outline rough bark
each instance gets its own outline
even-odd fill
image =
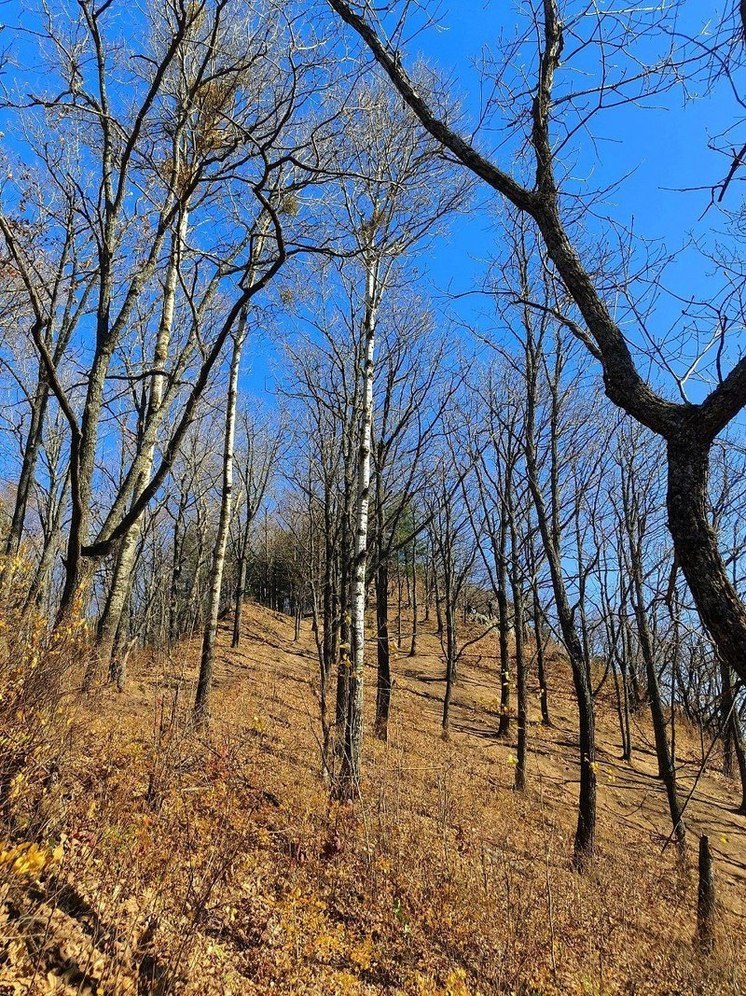
[[[746,682],[746,608],[741,601],[729,577],[718,546],[717,536],[711,524],[708,508],[708,485],[710,442],[702,439],[698,432],[691,430],[678,433],[667,442],[668,480],[667,499],[668,525],[674,540],[677,559],[694,598],[702,621],[723,660]]]

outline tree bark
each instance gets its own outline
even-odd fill
[[[514,608],[515,662],[517,700],[517,753],[514,786],[516,790],[524,790],[526,781],[527,739],[527,709],[526,664],[524,649],[524,602],[522,589],[518,545],[518,539],[512,495],[508,497],[508,513],[510,517],[511,575],[511,586]]]
[[[244,310],[239,319],[239,324],[233,339],[233,345],[229,376],[224,442],[221,506],[217,534],[213,554],[210,589],[203,637],[200,670],[194,707],[195,721],[200,725],[206,723],[209,718],[210,699],[212,686],[215,649],[223,576],[233,500],[233,469],[236,413],[238,390],[238,378],[242,349],[246,334],[247,316]]]
[[[535,579],[534,578],[533,591],[533,605],[534,631],[536,647],[537,668],[540,692],[540,703],[542,719],[542,725],[549,727],[551,723],[548,702],[548,688],[545,670],[545,643],[542,628],[542,613]]]
[[[708,509],[708,483],[710,444],[693,431],[676,433],[668,442],[668,483],[667,498],[668,524],[675,543],[676,556],[698,609],[701,620],[718,649],[721,659],[746,682],[746,610],[729,578],[718,547],[717,537],[711,524]]]
[[[509,635],[510,623],[509,619],[507,589],[507,521],[504,512],[500,516],[499,545],[496,568],[498,582],[496,595],[498,607],[499,628],[500,680],[500,715],[497,736],[503,738],[509,735],[511,722],[510,707],[510,668]]]
[[[412,546],[412,595],[411,599],[412,603],[412,635],[409,656],[411,658],[416,656],[417,652],[418,622],[417,580],[416,547],[416,539],[413,539]]]
[[[362,420],[357,466],[356,525],[354,549],[354,569],[351,620],[352,661],[344,746],[339,791],[341,798],[352,798],[359,793],[362,746],[365,648],[365,621],[368,553],[368,521],[369,517],[374,378],[375,372],[376,310],[378,293],[378,259],[370,258],[366,264],[365,312],[363,330],[364,354]]]
[[[712,867],[712,859],[708,836],[702,834],[699,843],[698,882],[698,898],[696,940],[704,954],[711,954],[714,948],[715,936],[715,888]]]
[[[382,555],[376,574],[377,655],[378,675],[375,730],[377,738],[387,740],[392,688],[390,661],[390,641],[388,623],[388,595],[389,587],[388,564],[386,557]]]

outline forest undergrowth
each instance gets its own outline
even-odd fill
[[[294,643],[292,619],[247,604],[245,637],[238,651],[220,634],[213,716],[208,729],[194,730],[189,706],[199,660],[199,642],[179,645],[169,654],[143,651],[132,662],[126,692],[104,687],[87,696],[77,693],[89,649],[84,625],[63,626],[53,638],[11,599],[3,620],[0,767],[0,993],[170,994],[335,993],[479,994],[735,993],[743,992],[743,878],[720,876],[720,931],[715,952],[706,956],[695,946],[696,836],[690,829],[689,859],[682,861],[644,814],[664,805],[659,793],[626,787],[624,819],[611,801],[621,783],[611,735],[600,735],[602,812],[596,860],[581,875],[572,869],[574,717],[564,659],[554,653],[549,675],[555,726],[546,730],[531,715],[529,779],[524,793],[512,791],[513,742],[495,740],[497,679],[491,635],[474,646],[455,687],[456,720],[448,741],[439,736],[440,665],[434,629],[426,625],[417,659],[401,655],[388,745],[369,737],[362,797],[356,804],[332,803],[321,773],[315,651],[308,622]],[[734,868],[746,846],[744,819],[733,816],[727,836]],[[710,778],[705,796],[726,812],[726,786]],[[651,733],[636,719],[642,742]]]

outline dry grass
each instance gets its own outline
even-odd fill
[[[437,640],[426,627],[416,659],[399,656],[390,742],[366,741],[364,797],[354,807],[332,804],[320,775],[319,724],[313,686],[317,664],[309,631],[294,645],[291,619],[247,605],[245,638],[238,653],[221,641],[210,736],[195,736],[187,723],[198,655],[196,645],[179,647],[172,658],[144,655],[131,665],[131,685],[123,696],[108,690],[75,706],[72,743],[45,805],[45,825],[36,834],[42,868],[23,871],[6,861],[0,877],[0,936],[7,936],[0,960],[0,993],[259,993],[669,993],[736,994],[743,989],[744,866],[746,821],[729,811],[736,787],[706,773],[688,811],[694,829],[708,830],[716,847],[722,918],[717,953],[705,959],[692,946],[696,887],[693,874],[662,846],[668,831],[663,795],[653,775],[652,734],[644,718],[637,718],[637,750],[632,766],[621,763],[613,704],[602,692],[600,710],[600,826],[598,859],[582,877],[570,868],[575,796],[574,714],[565,664],[558,654],[550,665],[553,728],[545,731],[532,713],[528,790],[513,793],[512,743],[495,740],[497,679],[493,636],[475,646],[457,685],[449,742],[439,736],[441,677]],[[695,776],[700,747],[696,734],[682,730],[679,741],[686,781]]]

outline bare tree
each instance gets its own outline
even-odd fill
[[[248,558],[251,535],[258,513],[264,501],[276,470],[285,433],[283,426],[273,428],[268,416],[264,424],[245,407],[239,420],[239,430],[242,441],[237,467],[240,484],[240,496],[237,502],[235,522],[236,526],[235,556],[237,567],[232,636],[232,648],[238,647],[241,639],[241,623],[243,602],[246,592]]]
[[[128,33],[126,44],[132,55],[124,78],[109,24],[112,4],[96,5],[84,0],[76,16],[43,19],[50,58],[48,91],[40,80],[32,80],[32,96],[19,101],[57,134],[56,149],[41,137],[34,147],[38,167],[52,186],[71,197],[76,240],[96,246],[87,301],[95,313],[96,332],[87,361],[85,391],[69,386],[49,345],[56,320],[30,247],[6,212],[0,213],[0,227],[9,257],[25,287],[31,316],[28,332],[43,365],[49,388],[68,421],[70,448],[70,518],[60,619],[70,610],[85,575],[84,560],[95,561],[125,543],[101,635],[110,643],[121,607],[136,523],[164,482],[243,308],[268,285],[287,259],[307,247],[289,244],[282,226],[297,215],[298,176],[312,176],[300,159],[310,150],[309,168],[317,155],[310,137],[316,127],[304,118],[322,46],[309,34],[297,45],[297,15],[290,8],[280,17],[271,0],[250,10],[232,0],[222,0],[217,5],[165,3],[143,15],[142,30]],[[102,415],[124,382],[150,384],[143,431],[122,483],[96,534],[92,534],[96,465]],[[132,317],[138,312],[157,314],[152,347],[144,351],[141,371],[128,369],[127,347]],[[187,226],[195,228],[206,213],[211,217],[214,245],[185,248]],[[187,334],[174,343],[171,331],[177,290],[187,317]],[[80,308],[74,333],[62,330],[72,344],[85,335]],[[164,281],[160,284],[163,251],[169,244]],[[113,365],[118,357],[126,368],[121,375]],[[168,367],[163,366],[171,344],[175,347]],[[161,458],[153,467],[156,440]],[[142,187],[150,191],[148,198],[136,196]],[[77,304],[84,293],[75,282]],[[60,255],[69,250],[62,236]]]
[[[463,486],[469,467],[468,456],[465,467],[458,451],[459,426],[452,423],[447,431],[450,442],[440,455],[438,465],[433,468],[430,487],[423,497],[431,524],[429,528],[434,552],[434,568],[439,578],[444,626],[440,635],[445,667],[445,683],[442,713],[442,730],[444,738],[448,738],[450,730],[450,710],[453,690],[458,674],[458,665],[466,650],[484,634],[465,640],[459,639],[459,604],[472,572],[477,556],[478,540],[473,531],[468,506],[464,499]]]
[[[221,603],[223,577],[233,505],[234,454],[236,415],[238,396],[238,379],[243,345],[247,334],[247,315],[243,311],[233,337],[226,402],[221,495],[219,519],[212,559],[210,585],[203,638],[199,673],[194,708],[195,720],[203,725],[209,717],[209,706],[219,614]]]
[[[631,582],[631,601],[637,625],[637,632],[646,673],[647,695],[650,704],[660,777],[665,786],[673,828],[679,848],[683,848],[685,843],[685,827],[677,790],[675,761],[667,731],[652,635],[646,607],[650,601],[645,589],[644,547],[651,542],[648,533],[651,515],[657,504],[655,490],[650,487],[650,479],[655,478],[658,464],[658,452],[652,451],[652,462],[641,470],[643,444],[638,433],[630,432],[622,442],[623,451],[618,459],[622,519],[625,543],[625,568]]]
[[[373,431],[376,335],[384,300],[399,261],[427,238],[446,213],[456,207],[462,199],[462,189],[452,183],[450,169],[429,139],[422,136],[411,113],[402,109],[389,91],[374,84],[359,86],[356,106],[351,108],[345,124],[345,144],[339,157],[342,174],[340,216],[361,271],[360,322],[358,355],[360,366],[359,420],[356,428],[352,566],[352,591],[350,599],[351,662],[344,726],[342,763],[336,792],[348,798],[359,790],[363,716],[363,689],[369,546],[368,542]],[[342,705],[345,695],[338,695],[338,704]]]
[[[598,281],[582,240],[561,191],[562,154],[576,135],[587,133],[591,118],[605,107],[643,100],[669,85],[670,52],[665,51],[652,66],[631,49],[637,39],[642,43],[670,12],[661,8],[628,9],[603,15],[609,30],[595,36],[596,17],[583,17],[588,4],[544,0],[540,10],[528,9],[525,42],[535,33],[534,85],[509,94],[511,120],[526,128],[523,136],[533,165],[533,181],[529,186],[458,133],[427,97],[427,87],[414,81],[404,68],[399,46],[404,44],[408,4],[386,4],[375,11],[379,27],[345,0],[326,0],[333,11],[356,32],[426,130],[463,165],[532,221],[577,313],[562,309],[562,320],[602,368],[605,391],[611,401],[666,441],[668,520],[678,560],[704,623],[725,662],[746,680],[746,609],[728,575],[708,511],[708,470],[713,442],[746,405],[746,357],[739,357],[733,330],[725,341],[727,326],[722,326],[718,359],[733,355],[730,373],[722,374],[722,362],[717,363],[715,386],[696,404],[686,397],[682,378],[677,379],[684,398],[673,402],[642,376],[629,336],[616,319],[602,279]],[[575,62],[595,54],[599,76],[576,86]],[[645,340],[650,334],[633,299],[628,310]],[[389,39],[381,24],[389,12],[397,29]],[[652,338],[652,347],[660,352],[661,343]]]

